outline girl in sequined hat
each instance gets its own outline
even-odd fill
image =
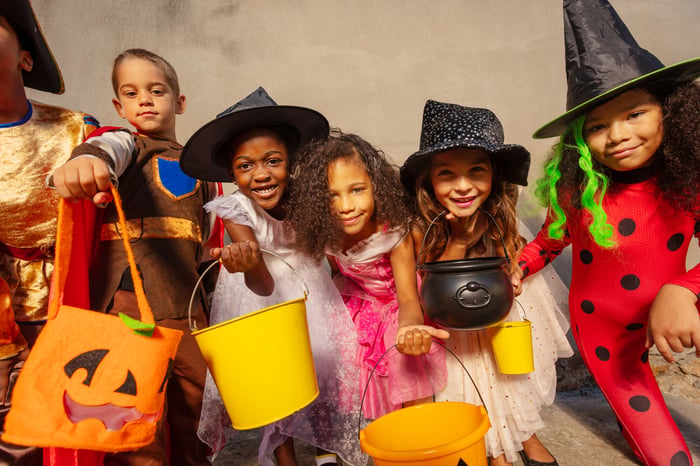
[[[648,362],[648,350],[654,343],[667,361],[674,361],[673,353],[694,347],[700,355],[700,317],[697,310],[700,290],[700,264],[686,271],[686,256],[693,236],[700,239],[700,88],[694,80],[700,75],[700,57],[667,66],[638,44],[607,0],[566,0],[564,6],[568,88],[567,112],[536,131],[535,137],[560,136],[545,164],[545,176],[537,182],[537,195],[548,210],[546,223],[534,241],[524,249],[520,261],[526,278],[559,255],[566,246],[573,245],[572,274],[569,303],[573,334],[583,359],[616,414],[624,437],[642,464],[687,465],[692,463],[690,452],[665,403]]]
[[[526,185],[531,155],[523,146],[505,143],[502,124],[491,110],[429,100],[424,107],[420,149],[408,158],[401,169],[401,181],[415,197],[416,208],[420,213],[413,231],[414,243],[419,246],[418,263],[496,256],[517,257],[525,243],[516,214],[517,185]],[[448,378],[446,387],[436,395],[436,400],[485,404],[491,425],[486,435],[487,453],[493,466],[511,465],[521,456],[527,465],[557,465],[556,461],[536,436],[536,432],[545,426],[539,412],[541,407],[553,403],[556,386],[555,359],[573,355],[565,336],[568,326],[560,307],[565,301],[566,289],[553,270],[540,274],[524,287],[505,320],[522,320],[521,305],[532,324],[534,347],[535,371],[527,374],[508,375],[498,372],[487,330],[450,330],[447,345],[461,359],[478,389],[474,391],[469,377],[455,358],[446,358]],[[520,270],[514,259],[505,268],[517,282]]]

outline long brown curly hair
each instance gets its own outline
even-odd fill
[[[695,81],[670,86],[664,83],[642,88],[651,94],[660,103],[663,114],[663,138],[660,146],[652,160],[651,169],[657,178],[659,192],[675,207],[690,214],[697,214],[700,209],[698,202],[700,198],[700,84]],[[552,200],[551,186],[554,182],[558,194],[568,196],[575,207],[582,208],[581,189],[588,175],[579,165],[580,152],[574,139],[574,131],[570,127],[558,143],[554,145],[545,164],[552,167],[552,171],[557,177],[547,174],[537,182],[537,195],[543,205],[549,207]],[[609,182],[611,172],[594,159],[591,167]]]
[[[486,237],[500,246],[502,233],[506,252],[511,260],[507,267],[510,274],[518,268],[517,259],[526,242],[524,238],[519,234],[516,206],[518,194],[517,185],[502,180],[500,164],[492,157],[493,173],[492,190],[481,208],[495,219],[496,225],[487,216],[488,227],[478,244],[484,244]],[[414,228],[418,229],[424,237],[418,259],[419,263],[434,261],[441,255],[447,244],[450,234],[450,228],[449,223],[445,218],[446,209],[439,202],[436,197],[431,183],[429,169],[417,178],[414,205],[419,212],[419,216],[414,223]]]
[[[337,159],[355,159],[364,166],[372,183],[374,198],[374,218],[377,224],[392,227],[407,226],[410,216],[407,204],[407,195],[399,179],[397,167],[389,162],[384,153],[357,135],[344,133],[335,128],[327,139],[311,143],[298,152],[293,163],[289,188],[290,195],[287,205],[287,224],[294,233],[299,250],[320,261],[328,248],[336,248],[341,244],[344,233],[331,212],[331,200],[328,183],[328,168]]]

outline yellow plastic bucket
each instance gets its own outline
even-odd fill
[[[305,407],[315,400],[319,393],[308,330],[305,302],[308,291],[304,283],[304,297],[264,308],[198,331],[191,320],[191,307],[199,281],[190,301],[190,324],[194,338],[209,368],[234,428],[240,430],[254,429],[280,420]],[[202,275],[209,271],[214,262]]]
[[[376,419],[360,432],[360,443],[363,450],[372,457],[376,466],[407,464],[430,466],[456,466],[461,463],[470,466],[487,466],[487,457],[484,437],[490,426],[485,407],[460,402],[436,402],[399,409]]]
[[[503,322],[487,329],[490,339],[494,355],[499,371],[504,374],[525,374],[533,371],[534,367],[533,348],[532,343],[531,322],[528,320],[521,321]]]

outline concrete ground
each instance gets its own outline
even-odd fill
[[[615,418],[606,401],[597,389],[581,389],[575,391],[559,392],[553,405],[544,409],[542,414],[547,427],[538,433],[538,437],[556,458],[561,466],[622,466],[639,464],[634,457],[619,431]],[[692,454],[694,463],[700,464],[700,404],[672,395],[666,395],[667,403],[683,434]],[[258,431],[238,432],[235,441],[231,441],[214,463],[215,466],[253,466],[258,464],[256,458],[259,435]],[[297,458],[300,466],[314,466],[314,450],[306,445],[297,445]]]

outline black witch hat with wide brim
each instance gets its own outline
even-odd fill
[[[306,107],[279,105],[268,95],[264,88],[260,87],[245,98],[218,114],[215,119],[201,127],[186,143],[181,154],[180,166],[185,173],[195,178],[208,181],[231,182],[229,171],[229,158],[225,151],[227,142],[248,131],[259,128],[270,128],[278,132],[288,144],[289,155],[312,140],[326,138],[329,133],[329,124],[326,118],[318,112]]]
[[[419,150],[408,157],[400,169],[401,181],[410,191],[414,191],[417,181],[421,174],[428,171],[432,157],[436,154],[453,149],[464,148],[482,150],[501,163],[502,177],[506,181],[527,187],[527,179],[530,163],[530,152],[521,145],[504,143],[504,132],[501,122],[491,110],[483,108],[467,107],[461,105],[428,100],[424,106],[422,126]]]
[[[664,82],[673,83],[691,81],[700,76],[700,56],[665,67],[653,54],[639,46],[622,20],[607,0],[564,0],[564,31],[566,52],[567,94],[567,112],[541,127],[533,134],[533,138],[545,138],[561,135],[572,121],[600,105],[634,88]]]
[[[43,35],[36,17],[28,0],[1,0],[0,5],[0,15],[6,18],[14,28],[20,28],[15,32],[21,39],[23,48],[31,54],[33,61],[33,68],[29,71],[23,71],[23,82],[26,87],[61,95],[64,91],[64,84],[60,70]]]

